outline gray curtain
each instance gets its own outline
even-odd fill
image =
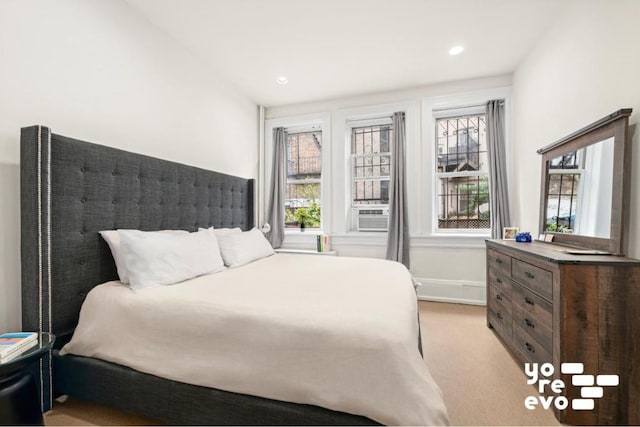
[[[406,173],[405,144],[406,146],[405,116],[405,112],[395,112],[392,117],[393,123],[393,128],[391,148],[391,168],[389,204],[390,204],[390,212],[386,259],[400,262],[408,268],[410,267],[409,240],[408,218],[406,184]]]
[[[486,107],[486,132],[488,151],[489,168],[490,202],[491,237],[495,239],[502,238],[502,232],[504,227],[511,226],[511,222],[509,208],[509,196],[506,165],[504,121],[504,104],[503,100],[492,100],[487,102]]]
[[[286,188],[287,158],[286,146],[287,132],[283,127],[273,128],[273,162],[272,169],[271,190],[268,209],[266,213],[266,219],[272,229],[265,235],[274,248],[280,248],[284,239],[284,230],[285,224],[284,219],[285,215],[284,200]]]

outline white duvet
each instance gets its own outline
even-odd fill
[[[442,425],[448,422],[445,406],[440,392],[418,351],[417,303],[411,277],[401,264],[373,259],[285,254],[277,254],[244,266],[172,285],[134,292],[119,282],[109,282],[95,287],[88,295],[82,307],[79,323],[72,339],[60,352],[101,359],[130,367],[139,371],[181,382],[291,402],[309,404],[363,416],[388,425]]]

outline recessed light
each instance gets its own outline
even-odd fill
[[[464,51],[464,47],[459,45],[452,47],[449,51],[449,55],[456,56],[454,55],[458,55]]]
[[[281,76],[277,78],[276,82],[283,85],[288,83],[288,79],[286,77],[282,76]]]

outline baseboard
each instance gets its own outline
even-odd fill
[[[475,305],[486,305],[486,287],[484,282],[469,281],[416,278],[419,283],[417,290],[418,299],[431,301],[455,303]]]

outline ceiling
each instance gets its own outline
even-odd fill
[[[225,77],[257,103],[266,106],[276,106],[393,90],[450,81],[511,73],[558,16],[566,0],[252,0],[125,0],[151,22],[209,64],[216,73]],[[453,45],[464,45],[465,51],[457,56],[449,56],[448,51]],[[276,82],[277,76],[286,76],[289,84],[281,85]]]

